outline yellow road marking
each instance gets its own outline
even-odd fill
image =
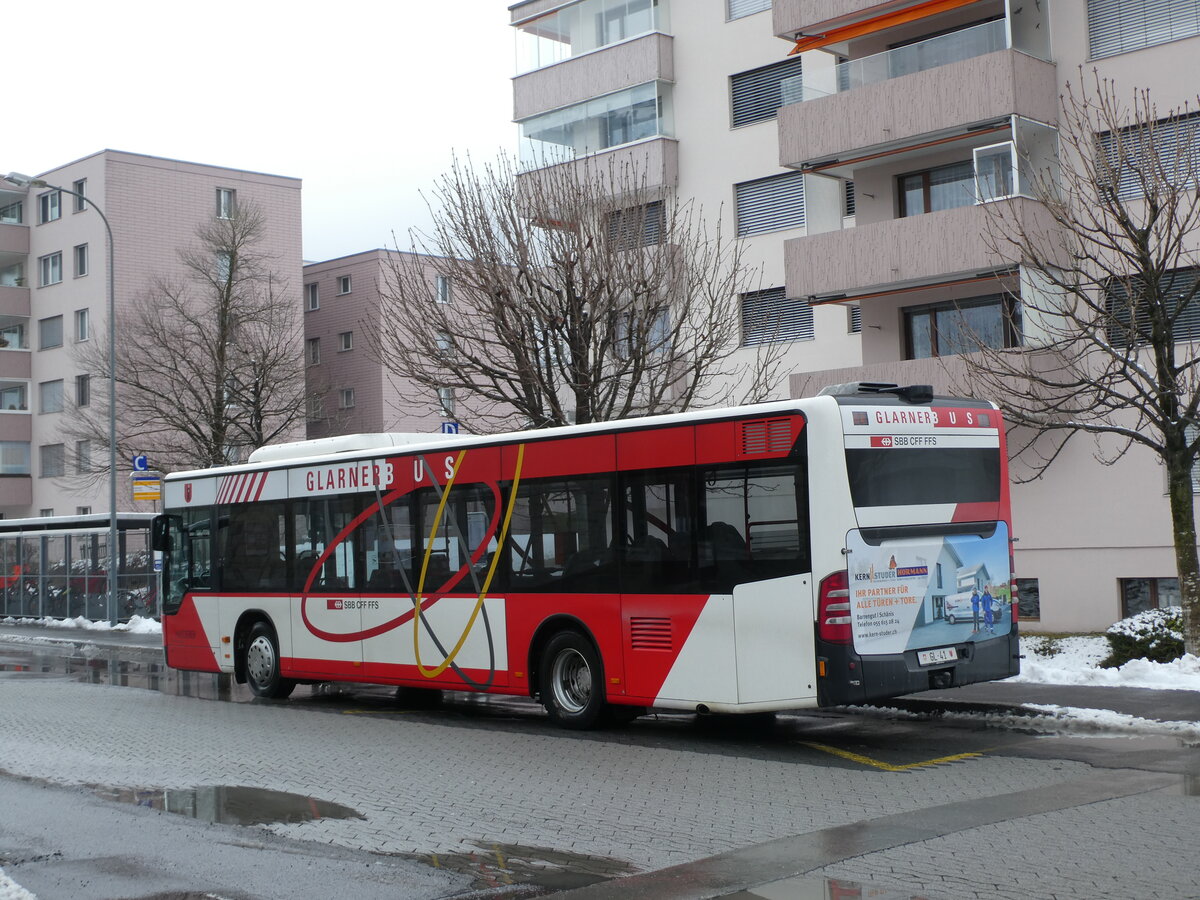
[[[851,761],[889,772],[900,772],[949,762],[953,762],[983,756],[982,752],[971,752],[946,756],[924,761],[901,765],[896,765],[877,760],[867,756],[819,743],[802,741],[802,745]]]

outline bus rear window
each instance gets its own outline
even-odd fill
[[[855,507],[873,507],[998,501],[1000,494],[1000,467],[999,448],[923,448],[847,449],[846,456],[850,487]]]

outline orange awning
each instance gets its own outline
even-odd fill
[[[910,6],[879,15],[847,25],[832,28],[822,33],[803,36],[797,39],[795,46],[788,55],[794,55],[803,51],[819,48],[915,21],[947,11],[979,2],[979,0],[925,0]]]

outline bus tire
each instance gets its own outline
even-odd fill
[[[551,721],[563,727],[582,730],[594,728],[600,723],[606,707],[602,666],[598,653],[590,640],[577,631],[561,631],[548,642],[543,654],[540,672],[540,699]]]
[[[295,681],[281,677],[278,644],[274,631],[265,621],[257,621],[251,628],[244,646],[243,659],[246,678],[251,690],[256,696],[271,699],[284,699],[290,696],[296,685]]]

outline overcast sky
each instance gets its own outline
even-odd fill
[[[304,258],[318,261],[392,244],[393,230],[407,247],[406,230],[428,225],[428,212],[420,195],[450,163],[453,152],[485,160],[516,149],[516,128],[511,122],[514,39],[505,0],[292,0],[209,0],[201,4],[44,0],[6,17],[5,66],[10,75],[6,94],[9,124],[0,140],[0,172],[41,173],[105,148],[303,178]]]

